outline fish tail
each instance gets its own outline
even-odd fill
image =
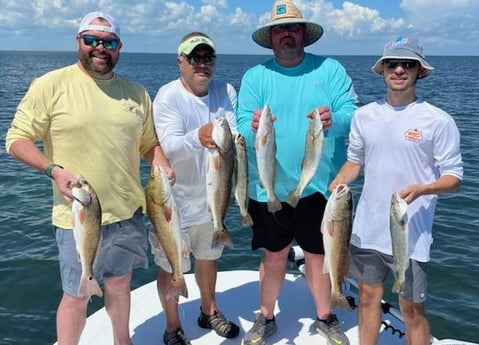
[[[251,226],[253,225],[253,221],[251,215],[247,212],[243,215],[241,215],[241,224],[244,225]]]
[[[174,299],[178,300],[180,296],[184,296],[182,297],[188,298],[188,292],[186,284],[184,277],[180,277],[182,278],[175,278],[171,280],[171,284],[170,287],[167,292],[166,296],[167,300],[174,298]]]
[[[350,304],[347,299],[343,294],[339,293],[335,293],[331,295],[331,303],[333,308],[341,308],[349,311],[352,309]]]
[[[190,251],[188,246],[185,242],[183,239],[181,249],[181,253],[182,257],[189,258],[190,256]]]
[[[89,276],[83,276],[83,274],[80,281],[80,285],[78,291],[78,296],[81,297],[91,297],[92,295],[96,295],[100,297],[104,296],[103,295],[102,291],[98,283],[98,282],[93,275]]]
[[[299,200],[300,196],[297,190],[294,190],[287,196],[286,201],[289,204],[294,208],[296,207]]]
[[[277,197],[276,197],[272,200],[268,200],[267,203],[268,211],[272,213],[276,212],[282,209],[282,207],[281,203]]]
[[[233,243],[231,238],[229,234],[226,230],[227,229],[218,229],[220,230],[215,230],[214,235],[213,233],[212,248],[214,248],[223,245],[233,248]]]
[[[396,279],[392,287],[392,292],[395,293],[403,293],[405,289],[405,283],[404,281],[402,282]]]

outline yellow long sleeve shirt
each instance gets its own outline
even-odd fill
[[[158,143],[153,123],[151,99],[145,89],[117,74],[110,80],[96,80],[87,75],[75,64],[48,73],[34,80],[26,94],[19,104],[14,118],[6,136],[7,153],[12,143],[19,139],[28,139],[34,142],[42,141],[45,155],[54,162],[75,174],[85,177],[97,192],[102,208],[102,224],[108,224],[130,218],[138,207],[145,209],[144,191],[140,179],[140,158]],[[71,207],[58,192],[53,182],[53,200],[52,223],[62,228],[71,229]]]

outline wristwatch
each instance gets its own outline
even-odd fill
[[[51,163],[45,168],[44,173],[46,175],[51,178],[53,178],[52,175],[52,171],[55,167],[59,167],[59,168],[63,169],[63,166],[59,165],[60,164]]]

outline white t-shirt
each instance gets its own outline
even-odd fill
[[[237,134],[236,118],[237,94],[233,86],[223,81],[217,80],[210,80],[208,95],[203,97],[198,97],[187,90],[179,79],[167,83],[160,88],[153,102],[155,128],[161,145],[176,175],[176,182],[172,188],[174,197],[179,210],[180,221],[182,229],[188,226],[202,224],[212,220],[212,216],[208,209],[206,195],[206,167],[207,149],[201,145],[198,133],[200,127],[212,121],[216,118],[223,116],[227,119],[233,134]]]
[[[419,99],[404,107],[392,107],[383,100],[366,105],[358,109],[352,120],[348,152],[348,160],[360,164],[364,169],[364,183],[354,219],[351,243],[357,247],[377,250],[392,255],[391,240],[389,230],[389,220],[391,196],[393,192],[399,191],[411,184],[425,184],[433,182],[440,176],[446,174],[462,179],[463,167],[460,149],[460,135],[452,117],[437,107]],[[409,230],[409,249],[411,258],[424,262],[430,261],[430,246],[432,242],[432,228],[437,195],[426,195],[418,198],[408,206]]]

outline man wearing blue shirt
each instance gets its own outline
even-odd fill
[[[251,68],[243,75],[238,101],[237,121],[239,133],[245,137],[248,161],[249,195],[249,211],[253,218],[253,228],[252,249],[264,248],[264,253],[260,266],[260,311],[253,326],[244,336],[244,344],[263,344],[266,338],[276,331],[274,307],[285,277],[287,257],[294,239],[303,250],[305,255],[306,276],[316,307],[316,326],[319,332],[329,340],[339,345],[350,344],[340,327],[337,318],[331,312],[329,275],[323,273],[324,250],[320,226],[328,195],[328,186],[346,159],[346,139],[349,133],[351,119],[356,108],[356,98],[351,79],[342,65],[333,59],[306,53],[303,48],[315,42],[322,36],[323,30],[321,26],[304,20],[300,11],[291,1],[275,1],[271,13],[270,22],[253,33],[253,40],[260,45],[273,50],[274,58]],[[267,104],[274,116],[274,127],[276,138],[276,176],[274,190],[282,205],[281,210],[274,212],[268,212],[266,191],[260,183],[256,158],[255,141],[261,110]],[[289,193],[296,188],[301,175],[301,164],[305,151],[305,139],[310,120],[308,116],[314,111],[320,115],[324,132],[324,144],[319,166],[313,178],[303,191],[296,208],[285,202]]]

